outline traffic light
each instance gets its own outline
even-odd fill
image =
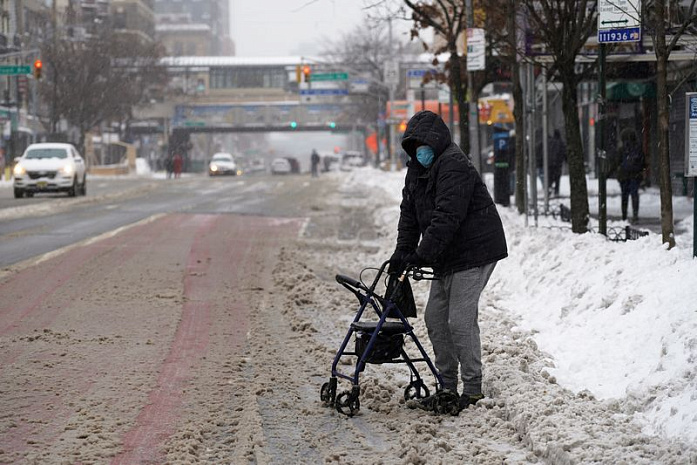
[[[296,129],[298,125],[296,121],[292,121],[290,124],[290,126],[292,129]]]
[[[36,80],[40,80],[42,76],[42,69],[43,65],[41,60],[37,59],[34,63],[34,76]]]
[[[407,127],[407,122],[404,120],[403,119],[400,123],[399,127],[399,131],[403,133],[406,131]]]
[[[331,129],[335,129],[336,127],[336,123],[334,122],[329,122],[328,125]]]
[[[303,65],[302,70],[302,71],[304,78],[304,82],[309,83],[311,79],[311,67],[308,65]]]

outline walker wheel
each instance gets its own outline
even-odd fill
[[[339,413],[352,417],[360,408],[360,403],[358,397],[358,393],[355,391],[344,391],[337,396],[335,403],[336,408]]]
[[[322,385],[320,393],[320,398],[322,402],[329,406],[334,403],[334,399],[336,395],[336,386],[332,391],[332,386],[330,382],[327,382]]]
[[[417,380],[413,381],[405,388],[404,395],[404,400],[407,401],[414,399],[419,399],[427,397],[430,395],[430,391],[420,378]]]

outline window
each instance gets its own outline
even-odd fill
[[[287,74],[283,68],[260,67],[256,68],[248,67],[242,67],[238,68],[213,68],[210,72],[211,88],[278,88],[283,89],[287,83]]]

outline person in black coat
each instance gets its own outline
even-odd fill
[[[628,211],[628,203],[630,196],[632,201],[633,222],[637,222],[639,217],[639,188],[643,179],[646,167],[644,154],[640,145],[636,131],[630,128],[622,130],[620,135],[621,143],[619,150],[619,156],[614,170],[621,189],[621,203],[622,219],[627,221]]]
[[[431,266],[437,278],[432,283],[424,318],[435,355],[435,364],[443,381],[445,390],[457,393],[458,369],[463,385],[459,408],[465,408],[483,397],[481,386],[482,376],[481,349],[478,322],[478,301],[496,263],[508,255],[504,230],[495,205],[486,187],[471,161],[452,140],[449,129],[441,117],[430,111],[420,111],[411,118],[402,139],[402,146],[409,157],[402,196],[396,249],[390,260],[390,272],[401,274],[407,265]],[[428,409],[433,407],[433,398],[419,400],[416,406]]]
[[[555,197],[558,197],[560,193],[560,181],[562,173],[563,164],[566,160],[566,146],[562,138],[559,130],[555,129],[552,137],[549,138],[548,146],[549,160],[549,169],[550,181],[548,185],[551,194],[553,193]]]

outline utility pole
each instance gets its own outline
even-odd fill
[[[607,201],[606,182],[606,156],[605,133],[605,112],[606,90],[605,79],[606,57],[606,43],[600,43],[599,48],[598,85],[598,118],[597,122],[598,152],[598,175],[599,217],[599,233],[607,236],[607,210],[606,205]]]
[[[538,226],[537,190],[536,143],[536,97],[535,93],[536,87],[534,72],[534,63],[528,63],[528,83],[529,121],[528,120],[529,153],[530,189],[530,201],[534,218],[535,226]]]
[[[543,151],[543,173],[544,181],[543,183],[544,193],[543,197],[544,201],[544,211],[545,213],[549,212],[549,187],[550,183],[549,176],[549,149],[548,145],[549,135],[548,112],[547,87],[547,68],[543,66],[542,71],[543,90],[542,99],[542,107]]]
[[[53,68],[51,73],[52,85],[51,120],[51,133],[56,135],[57,129],[57,76],[56,65],[54,61],[57,54],[58,39],[57,26],[57,0],[52,0],[52,45],[53,50],[52,52],[54,56],[51,62]]]
[[[390,123],[388,126],[389,130],[389,140],[388,147],[390,159],[390,171],[397,171],[397,160],[395,148],[395,143],[394,139],[395,137],[394,124]],[[388,50],[389,62],[393,62],[392,43],[393,39],[392,32],[392,20],[391,16],[388,20],[389,46]],[[389,85],[390,119],[393,120],[394,106],[394,85],[390,82]]]
[[[468,101],[468,120],[470,153],[473,160],[474,165],[478,172],[482,173],[481,166],[481,155],[479,145],[478,116],[478,96],[474,89],[473,72],[468,70],[467,72],[468,92],[469,96]],[[466,0],[466,15],[467,29],[474,28],[474,20],[472,0]]]

